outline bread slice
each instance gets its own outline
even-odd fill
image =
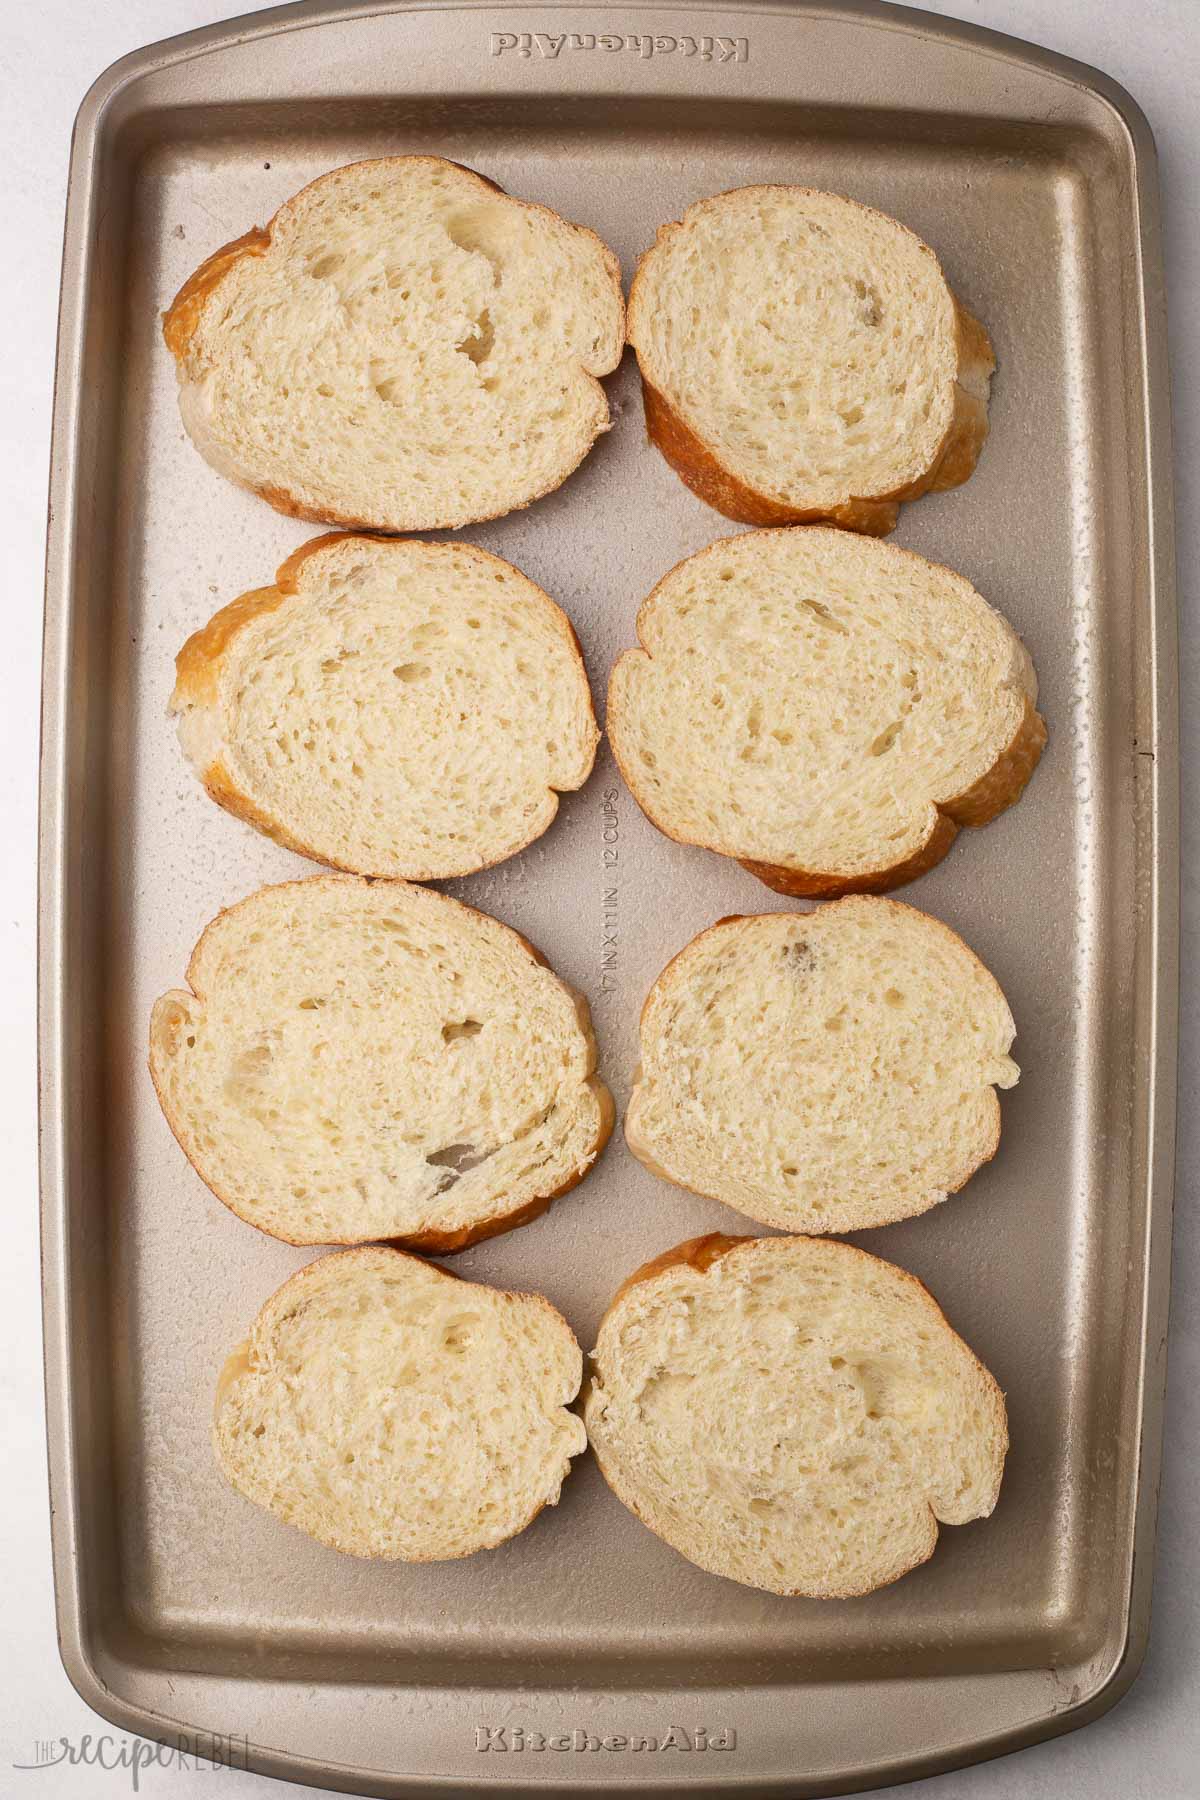
[[[219,1377],[213,1432],[216,1455],[227,1480],[245,1497],[334,1549],[359,1557],[422,1562],[462,1557],[497,1545],[521,1532],[544,1506],[556,1504],[572,1458],[587,1446],[582,1420],[567,1408],[579,1390],[582,1352],[565,1320],[542,1295],[505,1292],[458,1277],[393,1249],[375,1247],[340,1252],[308,1264],[269,1299]]]
[[[770,887],[795,895],[822,896],[889,889],[924,873],[946,853],[961,825],[983,825],[1020,797],[1046,742],[1032,662],[1014,631],[963,577],[906,550],[833,529],[806,527],[753,532],[717,542],[680,564],[661,581],[640,609],[637,628],[642,647],[622,655],[611,674],[606,726],[623,776],[644,812],[666,835],[737,858]]]
[[[996,1505],[1008,1440],[1004,1399],[994,1379],[952,1329],[925,1286],[902,1270],[847,1244],[803,1237],[733,1238],[715,1235],[686,1242],[637,1271],[620,1289],[600,1325],[585,1412],[589,1438],[611,1489],[648,1527],[702,1569],[770,1592],[827,1599],[860,1596],[896,1580],[932,1556],[940,1523],[959,1524],[990,1515]]]
[[[558,791],[580,788],[591,770],[598,736],[579,645],[568,620],[551,599],[509,563],[468,545],[332,535],[305,544],[279,568],[275,585],[243,595],[222,610],[180,651],[172,705],[185,751],[212,798],[292,850],[353,872],[427,880],[467,874],[517,853],[546,830],[558,809]]]
[[[968,479],[987,433],[987,401],[994,358],[987,332],[955,299],[930,248],[896,220],[856,201],[800,186],[752,186],[702,199],[665,227],[639,264],[629,300],[628,331],[640,361],[648,434],[693,492],[726,516],[758,526],[822,521],[881,536],[894,528],[900,502]]]
[[[595,1074],[596,1048],[586,1002],[551,971],[530,944],[507,926],[436,891],[403,883],[320,876],[261,889],[217,917],[202,934],[188,966],[189,989],[167,992],[153,1007],[149,1069],[170,1127],[203,1180],[240,1218],[294,1245],[386,1240],[440,1255],[530,1221],[581,1179],[607,1140],[612,1125],[612,1098]]]
[[[923,1213],[958,1190],[999,1147],[1000,1109],[994,1086],[1012,1087],[1020,1073],[1008,1054],[1016,1028],[998,983],[954,932],[938,921],[896,900],[851,896],[804,915],[783,913],[723,920],[694,939],[670,962],[650,991],[641,1018],[641,1070],[626,1116],[626,1136],[633,1152],[656,1173],[769,1225],[805,1233],[844,1232],[882,1225]]]
[[[256,492],[282,512],[312,520],[392,531],[461,526],[521,507],[561,485],[609,424],[608,402],[597,378],[616,368],[623,349],[624,317],[618,261],[593,232],[567,223],[546,207],[511,199],[490,180],[439,157],[408,156],[352,164],[317,179],[281,207],[270,222],[215,252],[187,281],[163,319],[166,343],[176,359],[183,422],[200,452],[220,473]]]

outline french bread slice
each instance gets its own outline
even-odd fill
[[[600,1324],[585,1405],[587,1433],[609,1486],[653,1532],[702,1569],[777,1594],[839,1599],[863,1595],[899,1578],[932,1556],[940,1523],[959,1524],[990,1515],[996,1505],[1008,1440],[1004,1401],[996,1382],[951,1327],[927,1290],[914,1276],[851,1245],[807,1237],[737,1238],[715,1235],[686,1242],[639,1269],[619,1290]]]
[[[648,434],[692,491],[725,516],[759,526],[821,521],[881,536],[894,528],[900,502],[968,479],[987,433],[987,403],[994,356],[985,328],[957,302],[931,249],[895,219],[849,199],[804,187],[759,185],[717,194],[688,207],[682,220],[664,225],[640,262],[630,294],[627,330],[640,364]]]
[[[188,989],[170,990],[153,1007],[149,1068],[169,1126],[202,1179],[240,1218],[294,1245],[386,1240],[441,1255],[530,1221],[581,1179],[605,1143],[612,1125],[612,1098],[595,1074],[596,1048],[586,1001],[553,973],[530,944],[509,927],[436,891],[405,883],[320,875],[261,889],[221,914],[203,932],[187,968]]]
[[[544,1506],[556,1504],[572,1458],[587,1446],[583,1422],[568,1408],[581,1383],[582,1353],[567,1323],[543,1295],[506,1292],[466,1280],[393,1249],[372,1246],[324,1256],[304,1267],[268,1300],[220,1376],[212,1431],[219,1466],[238,1493],[330,1547],[354,1556],[421,1562],[457,1558],[494,1547],[523,1530]]]
[[[501,515],[558,488],[609,424],[608,402],[597,378],[616,368],[623,350],[624,316],[618,261],[595,234],[538,205],[512,199],[486,177],[436,156],[408,156],[351,164],[317,179],[281,207],[270,222],[216,251],[186,282],[163,319],[166,343],[176,359],[182,419],[198,450],[218,472],[256,492],[282,512],[317,521],[396,532],[458,526]]]
[[[623,776],[645,814],[668,836],[733,856],[776,891],[816,897],[890,889],[925,872],[945,854],[962,825],[984,825],[1020,796],[1046,743],[1032,662],[1016,633],[962,576],[909,551],[842,531],[812,526],[752,532],[718,541],[677,566],[660,581],[638,613],[640,648],[622,654],[610,679],[607,728]]]
[[[882,1225],[923,1213],[958,1190],[999,1147],[1000,1109],[994,1086],[1012,1087],[1020,1074],[1008,1053],[1016,1029],[998,983],[956,934],[942,923],[902,903],[878,897],[849,897],[803,915],[785,913],[724,919],[695,938],[669,963],[650,991],[641,1018],[641,1069],[626,1115],[626,1137],[633,1152],[656,1173],[766,1224],[804,1233],[839,1233]]]
[[[180,652],[172,704],[183,748],[212,798],[293,850],[354,873],[428,880],[466,874],[511,856],[546,831],[558,808],[558,791],[581,787],[590,771],[598,738],[584,666],[573,630],[555,603],[512,565],[469,545],[331,535],[302,546],[279,569],[274,586],[246,593],[221,610]]]

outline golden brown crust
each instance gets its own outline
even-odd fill
[[[647,819],[665,836],[678,843],[705,849],[736,861],[773,891],[794,897],[831,899],[858,894],[883,894],[921,877],[946,856],[961,827],[985,826],[1020,798],[1036,767],[1047,740],[1047,727],[1027,694],[1022,719],[1008,745],[982,777],[960,795],[931,802],[934,814],[926,840],[907,856],[883,867],[851,874],[800,868],[740,857],[727,846],[680,834],[653,813],[643,797],[637,766],[623,755],[621,731],[608,730],[610,747],[625,784]],[[609,677],[608,720],[620,718],[620,705],[613,692],[617,669],[627,656],[654,657],[647,644],[644,622],[661,589],[687,564],[720,552],[740,539],[723,537],[680,561],[661,577],[639,608],[635,626],[638,648],[621,653]],[[891,546],[892,552],[935,568],[946,567],[903,547]]]
[[[975,827],[987,824],[1019,798],[1037,765],[1047,740],[1047,727],[1032,701],[1027,698],[1023,717],[1010,743],[988,772],[959,796],[938,803],[941,810],[959,825]]]
[[[454,168],[478,181],[484,188],[533,213],[542,213],[596,244],[612,282],[621,317],[623,335],[625,314],[619,258],[591,228],[564,219],[545,204],[514,198],[494,180],[451,158],[418,155],[365,159],[336,168],[310,182],[280,206],[265,227],[256,227],[214,252],[188,277],[162,318],[163,337],[183,380],[184,364],[205,306],[230,270],[245,257],[264,255],[269,247],[277,220],[302,194],[344,174],[350,168],[386,167],[396,163],[422,163]],[[332,525],[348,532],[389,533],[410,528],[341,512],[333,506],[314,508],[277,483],[256,484],[231,475],[236,484],[253,493],[282,514],[309,523]],[[519,504],[475,515],[470,519],[444,518],[421,525],[422,530],[453,529],[468,523],[481,523],[527,507],[559,488],[585,458],[599,434],[610,426],[611,418],[606,391],[597,375],[580,366],[604,405],[604,417],[576,465]]]
[[[965,482],[973,472],[989,430],[987,404],[987,384],[995,368],[995,358],[990,339],[982,324],[953,296],[955,305],[958,364],[952,418],[926,485],[917,491],[944,491]],[[909,493],[904,498],[918,498],[918,493]]]
[[[655,1279],[683,1263],[703,1274],[726,1255],[738,1253],[745,1246],[773,1246],[773,1253],[782,1254],[797,1238],[797,1234],[770,1238],[713,1233],[685,1241],[641,1266],[621,1283],[604,1313],[596,1337],[634,1287]],[[993,1375],[967,1342],[957,1333],[930,1290],[916,1275],[859,1247],[837,1239],[805,1237],[800,1242],[816,1243],[888,1268],[910,1288],[915,1298],[935,1315],[936,1322],[955,1338],[980,1375],[992,1418],[992,1426],[999,1443],[1000,1475],[1010,1442],[1003,1393]],[[893,1583],[931,1559],[939,1538],[939,1522],[931,1504],[928,1509],[930,1530],[924,1553],[904,1560],[877,1580],[813,1594],[804,1589],[771,1589],[787,1598],[805,1597],[826,1600],[859,1598]],[[590,1432],[588,1437],[604,1478],[618,1499],[656,1536],[680,1554],[686,1554],[645,1515],[626,1483],[623,1469],[612,1467]],[[581,1393],[589,1400],[594,1384],[590,1366]],[[1000,1479],[990,1505],[983,1517],[994,1510]]]
[[[306,523],[331,525],[350,534],[366,532],[384,536],[386,530],[373,521],[342,513],[331,507],[319,510],[308,507],[285,490],[273,484],[258,485],[238,482],[280,513]],[[434,525],[426,529],[440,528]]]
[[[255,226],[240,237],[217,249],[189,276],[162,317],[162,330],[167,347],[178,360],[186,355],[205,305],[230,269],[246,257],[262,257],[270,243],[270,229]]]
[[[217,697],[217,683],[221,659],[234,637],[253,619],[277,609],[286,596],[279,586],[259,588],[245,592],[215,613],[207,624],[188,638],[176,657],[176,680],[173,702],[214,703]]]
[[[194,708],[218,710],[222,661],[238,634],[254,620],[277,610],[287,598],[299,592],[300,571],[307,560],[330,546],[358,540],[374,550],[383,539],[348,531],[331,531],[315,537],[293,551],[276,572],[275,585],[248,591],[227,604],[186,641],[176,658],[176,680],[171,701],[172,713]],[[496,865],[521,852],[548,829],[554,815],[532,836],[523,834],[483,862],[470,858],[455,866],[415,866],[398,876],[385,871],[352,867],[319,850],[287,828],[240,787],[220,754],[196,772],[207,793],[219,806],[291,852],[344,873],[376,879],[441,880],[461,877]],[[546,606],[546,615],[571,652],[586,692],[595,742],[599,739],[582,646],[571,622],[554,600],[520,571],[516,571]],[[424,544],[426,548],[448,555],[466,555],[510,571],[515,567],[489,551],[467,544],[431,544],[412,536],[399,542]],[[552,789],[557,812],[557,793],[568,790]]]
[[[644,1282],[653,1280],[669,1269],[680,1264],[687,1264],[702,1274],[717,1260],[739,1245],[757,1241],[751,1236],[736,1236],[719,1233],[709,1233],[684,1241],[640,1266],[622,1282],[611,1300],[604,1316],[608,1316],[632,1288]]]
[[[663,240],[682,228],[682,220],[659,226],[656,241],[639,260],[631,286],[627,312],[628,339],[638,357],[648,437],[692,492],[726,517],[751,525],[774,526],[821,523],[874,536],[886,536],[896,525],[900,505],[931,491],[941,491],[965,482],[974,469],[988,432],[987,405],[983,392],[969,392],[963,381],[980,386],[996,365],[987,329],[950,293],[955,306],[958,359],[952,417],[928,467],[915,481],[883,494],[851,496],[834,506],[803,509],[750,486],[730,469],[647,374],[636,339],[637,306],[649,261]],[[944,282],[945,274],[931,247],[915,239],[935,263]],[[792,185],[790,192],[809,193],[816,191]],[[876,210],[847,200],[867,213]],[[762,184],[786,189],[789,184]]]
[[[953,819],[939,810],[925,843],[905,859],[885,869],[847,876],[819,873],[739,858],[740,865],[774,891],[794,897],[829,899],[854,895],[879,895],[917,879],[943,859],[957,836],[958,826]]]
[[[242,1375],[253,1370],[255,1366],[253,1359],[250,1338],[245,1338],[227,1357],[218,1376],[214,1405],[214,1419],[219,1413],[228,1390]]]
[[[823,523],[878,536],[888,535],[898,520],[898,503],[892,500],[850,500],[833,509],[799,509],[753,489],[728,469],[658,389],[642,373],[641,380],[647,435],[691,491],[725,517],[754,526],[782,526]]]
[[[1024,716],[1008,747],[984,775],[960,796],[936,803],[936,821],[925,843],[909,857],[885,869],[854,876],[831,875],[740,859],[741,865],[771,889],[790,896],[823,899],[859,894],[882,894],[917,879],[945,857],[961,826],[978,827],[990,822],[1018,800],[1038,763],[1048,737],[1045,722],[1027,699]]]
[[[812,1236],[799,1230],[794,1220],[763,1211],[752,1214],[720,1192],[695,1186],[666,1168],[656,1157],[641,1132],[638,1114],[643,1080],[643,1061],[639,1062],[624,1121],[624,1137],[632,1155],[655,1176],[702,1199],[713,1200],[763,1225],[796,1235]],[[990,1142],[976,1157],[952,1175],[939,1195],[902,1213],[892,1213],[885,1219],[848,1214],[839,1230],[846,1232],[877,1228],[922,1215],[956,1193],[999,1152],[1002,1121],[1000,1102],[994,1085],[988,1085],[986,1099],[992,1119]],[[639,1014],[639,1048],[643,1047],[649,1009],[674,968],[702,939],[731,926],[761,923],[799,915],[770,913],[726,915],[695,935],[670,958],[651,985]],[[968,955],[985,977],[999,987],[987,966],[958,933],[934,915],[885,895],[866,896],[855,894],[837,896],[819,910],[823,917],[841,904],[852,904],[865,897],[903,912],[916,913],[928,925],[938,929]],[[734,1244],[750,1240],[734,1237],[726,1241]]]
[[[585,1162],[556,1189],[504,1214],[495,1215],[451,1231],[432,1229],[380,1239],[372,1236],[332,1240],[296,1239],[248,1218],[231,1196],[213,1183],[195,1163],[179,1120],[156,1074],[153,1053],[155,1019],[159,1006],[174,995],[186,1001],[205,1001],[205,993],[197,984],[196,973],[208,934],[224,919],[256,901],[261,892],[303,887],[315,883],[406,888],[419,885],[393,878],[365,878],[353,874],[341,873],[304,877],[263,887],[218,912],[205,928],[192,951],[185,974],[188,990],[176,989],[160,997],[151,1020],[151,1052],[147,1062],[154,1091],[170,1131],[200,1180],[228,1210],[265,1236],[303,1249],[334,1241],[347,1249],[374,1247],[424,1255],[453,1255],[475,1244],[532,1222],[582,1181],[606,1147],[615,1124],[615,1104],[610,1091],[597,1071],[598,1048],[585,997],[555,973],[547,959],[525,936],[492,915],[446,894],[438,897],[488,920],[515,938],[534,962],[550,971],[573,999],[588,1047],[590,1065],[584,1080],[596,1099],[600,1114],[595,1137]]]
[[[320,855],[309,845],[295,836],[281,823],[265,811],[237,785],[223,760],[217,757],[200,775],[201,783],[207,793],[223,810],[251,826],[283,848],[310,860],[332,866],[328,858]]]

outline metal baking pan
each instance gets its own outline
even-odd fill
[[[251,1766],[358,1794],[518,1791],[806,1795],[871,1786],[976,1760],[1088,1722],[1125,1691],[1146,1647],[1160,1436],[1172,1175],[1177,938],[1175,615],[1162,279],[1153,142],[1135,103],[1101,74],[966,25],[854,0],[808,6],[415,6],[303,4],[200,31],[117,63],[83,102],[71,164],[54,437],[46,647],[42,891],[43,1200],[50,1456],[60,1639],[69,1676],[99,1714],[155,1739],[206,1733],[247,1743]],[[1002,981],[1018,1020],[1022,1084],[1005,1098],[1001,1154],[943,1209],[859,1240],[925,1278],[1008,1392],[1013,1450],[993,1520],[945,1533],[932,1564],[873,1597],[842,1603],[786,1601],[703,1575],[641,1528],[583,1459],[557,1507],[498,1552],[442,1567],[361,1566],[285,1530],[222,1486],[207,1443],[214,1373],[262,1301],[307,1256],[246,1229],[200,1186],[164,1128],[143,1066],[147,1015],[214,911],[259,884],[308,868],[213,807],[185,769],[165,714],[175,649],[220,601],[262,582],[309,532],[215,477],[184,439],[156,315],[194,264],[331,165],[401,151],[442,151],[600,231],[626,266],[693,197],[756,180],[813,183],[882,205],[937,247],[957,294],[988,323],[998,354],[991,437],[969,486],[905,508],[896,539],[962,569],[1023,633],[1039,668],[1050,746],[1025,800],[904,894],[961,931]],[[541,843],[453,889],[520,928],[592,999],[607,1079],[626,1098],[643,992],[671,953],[718,915],[786,905],[731,862],[666,841],[641,818],[606,755]],[[610,383],[618,422],[559,493],[467,535],[517,563],[564,605],[579,628],[598,699],[642,597],[674,561],[733,528],[691,495],[645,441],[630,360]],[[459,1258],[463,1274],[548,1292],[588,1344],[609,1293],[637,1263],[689,1234],[745,1222],[651,1178],[616,1141],[593,1174],[543,1220]],[[517,1724],[546,1750],[501,1750]],[[699,1726],[732,1749],[684,1750]]]

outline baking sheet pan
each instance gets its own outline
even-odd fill
[[[72,161],[55,417],[45,670],[42,936],[43,1190],[49,1431],[60,1635],[68,1673],[98,1712],[154,1738],[199,1731],[248,1740],[252,1766],[364,1794],[477,1791],[830,1793],[952,1766],[1085,1722],[1125,1691],[1146,1643],[1164,1356],[1175,1072],[1177,769],[1167,393],[1153,141],[1134,103],[1102,75],[964,25],[867,3],[792,7],[286,7],[142,51],[102,76],[81,109]],[[186,769],[165,714],[174,653],[189,632],[313,533],[217,479],[185,441],[156,315],[199,259],[338,162],[401,151],[441,151],[601,232],[625,267],[692,198],[756,180],[822,185],[891,210],[935,246],[958,295],[989,324],[998,355],[990,440],[969,486],[904,508],[895,540],[960,568],[1019,628],[1035,657],[1051,742],[1025,800],[902,895],[957,928],[1000,979],[1017,1017],[1021,1086],[1005,1096],[1001,1154],[944,1208],[856,1240],[922,1276],[1007,1391],[1013,1447],[993,1520],[944,1533],[933,1563],[881,1594],[841,1604],[781,1600],[703,1575],[655,1539],[618,1505],[587,1458],[533,1528],[497,1552],[441,1567],[361,1566],[288,1532],[223,1488],[207,1444],[215,1370],[262,1301],[308,1254],[258,1236],[217,1204],[185,1164],[158,1113],[143,1062],[147,1012],[218,907],[306,865],[212,807]],[[505,865],[449,887],[524,931],[591,998],[606,1079],[627,1098],[643,993],[670,954],[719,915],[787,906],[732,863],[667,841],[643,821],[606,752],[543,840]],[[674,561],[735,528],[689,494],[646,442],[629,358],[609,384],[617,424],[561,491],[521,514],[459,534],[513,560],[564,605],[581,635],[598,703],[643,595]],[[454,1260],[461,1274],[548,1293],[587,1344],[617,1282],[643,1259],[697,1231],[746,1228],[739,1216],[654,1180],[616,1139],[590,1178],[539,1222]],[[731,1750],[633,1749],[672,1730],[731,1734]],[[500,1751],[518,1723],[548,1748]]]

